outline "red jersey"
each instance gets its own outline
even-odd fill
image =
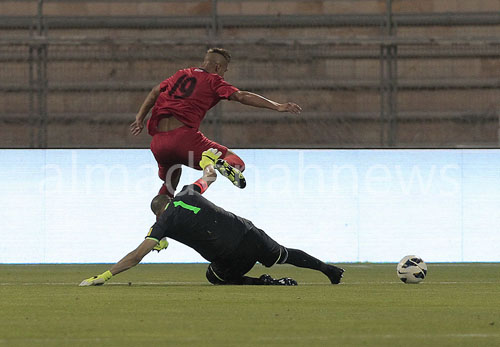
[[[238,89],[225,81],[222,77],[216,74],[209,73],[205,70],[201,68],[188,68],[177,71],[174,75],[163,81],[160,85],[160,94],[152,110],[152,115],[148,122],[148,131],[151,136],[157,133],[157,125],[161,118],[173,116],[187,126],[198,129],[201,122],[205,116],[207,111],[217,104],[222,99],[228,99]]]

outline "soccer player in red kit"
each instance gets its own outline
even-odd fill
[[[199,131],[199,127],[208,110],[214,106],[222,99],[237,101],[243,104],[283,112],[300,113],[301,109],[297,104],[289,102],[281,104],[254,93],[242,91],[226,82],[223,78],[231,58],[229,52],[220,48],[213,48],[208,50],[201,66],[182,69],[153,88],[146,98],[136,116],[135,120],[130,126],[130,130],[133,135],[139,135],[144,127],[144,120],[152,107],[152,114],[147,123],[148,132],[152,137],[151,150],[159,166],[159,176],[164,182],[159,194],[165,194],[173,197],[181,175],[181,164],[200,170],[199,163],[203,152],[211,148],[217,149],[216,157],[212,158],[216,163],[216,169],[224,176],[228,178],[238,187],[242,188],[246,185],[245,180],[241,172],[245,170],[245,165],[241,158],[226,147],[208,139]]]

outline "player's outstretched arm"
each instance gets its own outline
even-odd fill
[[[135,136],[141,133],[144,127],[144,121],[147,115],[150,110],[154,105],[160,93],[160,85],[156,85],[150,92],[144,101],[139,110],[133,123],[131,123],[130,128],[131,133]]]
[[[262,108],[266,108],[274,110],[281,112],[290,112],[295,114],[299,114],[302,110],[300,106],[292,102],[283,103],[283,104],[270,100],[260,95],[246,91],[237,91],[230,96],[229,100],[237,101],[243,104]]]
[[[157,241],[150,239],[146,239],[133,251],[128,254],[117,263],[111,267],[111,269],[99,275],[83,280],[80,284],[80,286],[91,286],[102,285],[107,281],[113,276],[121,272],[125,271],[138,264],[144,257],[147,254],[157,245]]]

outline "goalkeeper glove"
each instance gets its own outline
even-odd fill
[[[164,238],[159,241],[159,243],[152,249],[160,252],[162,250],[167,248],[169,244],[166,238]]]
[[[111,272],[109,270],[99,275],[86,279],[81,282],[79,286],[95,286],[102,285],[107,281],[113,276]]]
[[[218,149],[211,148],[210,149],[203,152],[202,154],[202,158],[199,163],[199,166],[203,169],[209,165],[215,165],[216,161],[219,159],[222,154],[223,153],[217,150]]]

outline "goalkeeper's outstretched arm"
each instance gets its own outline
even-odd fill
[[[112,276],[127,270],[136,265],[157,245],[157,241],[150,239],[146,239],[133,251],[128,254],[118,262],[114,265],[107,271],[99,275],[86,279],[80,283],[80,286],[90,286],[101,285],[108,281]]]
[[[110,272],[114,275],[118,274],[131,268],[137,265],[157,244],[156,240],[149,239],[145,239],[136,249],[128,254],[117,263],[111,267]]]

